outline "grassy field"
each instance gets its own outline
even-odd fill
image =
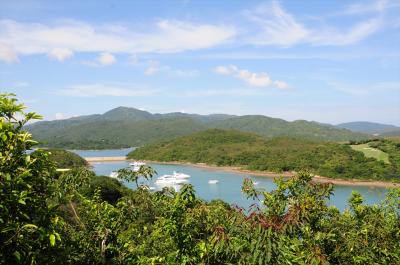
[[[352,149],[363,152],[366,157],[371,157],[383,162],[388,163],[389,163],[389,158],[388,154],[380,150],[373,148],[372,148],[367,144],[360,144],[358,145],[351,145]]]
[[[387,138],[387,139],[392,141],[396,143],[400,143],[400,136],[390,136],[385,138]]]

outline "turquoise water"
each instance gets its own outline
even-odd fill
[[[159,176],[166,174],[170,174],[174,171],[185,173],[191,175],[189,181],[195,188],[197,196],[206,200],[221,199],[231,204],[235,204],[247,208],[256,202],[248,199],[241,193],[241,187],[244,179],[249,178],[258,183],[257,188],[263,189],[270,191],[276,187],[272,178],[264,177],[250,176],[243,173],[235,173],[208,169],[185,165],[171,165],[152,163],[150,165],[156,170]],[[358,186],[345,186],[335,185],[334,194],[329,202],[330,205],[334,205],[343,211],[347,206],[347,201],[351,194],[352,190],[356,190],[362,194],[367,204],[375,204],[380,202],[385,196],[387,189],[381,188],[374,188]],[[93,170],[99,175],[109,175],[112,171],[129,166],[129,162],[124,161],[118,162],[99,162],[93,163]],[[81,155],[88,154],[92,156],[123,156],[130,150],[122,149],[120,150],[84,151],[74,151]],[[151,186],[158,190],[163,188],[154,183],[157,176],[150,182],[141,181],[142,183]],[[219,180],[218,184],[209,184],[208,180]],[[127,183],[127,186],[133,188],[135,187],[133,183]]]

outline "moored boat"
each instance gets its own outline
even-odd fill
[[[160,177],[154,182],[157,184],[172,184],[170,185],[178,184],[182,184],[188,182],[188,180],[184,178],[178,178],[173,175],[164,175]]]
[[[128,164],[132,167],[133,167],[133,171],[137,172],[138,171],[140,170],[140,167],[146,165],[146,163],[139,161],[135,161]]]

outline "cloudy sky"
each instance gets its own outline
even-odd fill
[[[303,119],[331,123],[364,120],[400,125],[400,0],[316,1],[207,1],[203,0],[161,1],[77,1],[46,1],[0,0],[0,92],[15,92],[19,99],[49,120],[85,114],[101,113],[118,106],[127,106],[160,113],[179,111],[193,113],[261,114],[290,120]]]

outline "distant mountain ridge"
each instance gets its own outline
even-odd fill
[[[354,132],[357,132],[369,134],[386,136],[395,135],[400,135],[400,127],[395,126],[393,125],[377,123],[364,121],[358,121],[356,122],[351,122],[338,124],[337,127],[338,127],[350,130]]]
[[[123,107],[118,107],[101,114],[96,114],[71,118],[63,120],[47,121],[41,121],[25,127],[33,134],[34,138],[42,142],[44,146],[63,148],[89,149],[114,148],[133,146],[140,146],[146,143],[182,136],[212,128],[225,129],[234,129],[242,131],[255,133],[266,138],[281,136],[299,137],[316,140],[335,141],[359,140],[369,138],[369,135],[352,132],[346,129],[339,128],[329,125],[301,120],[290,122],[281,119],[258,115],[250,115],[240,116],[224,114],[213,114],[209,115],[191,114],[178,112],[162,114],[153,114],[149,112],[133,108]]]

